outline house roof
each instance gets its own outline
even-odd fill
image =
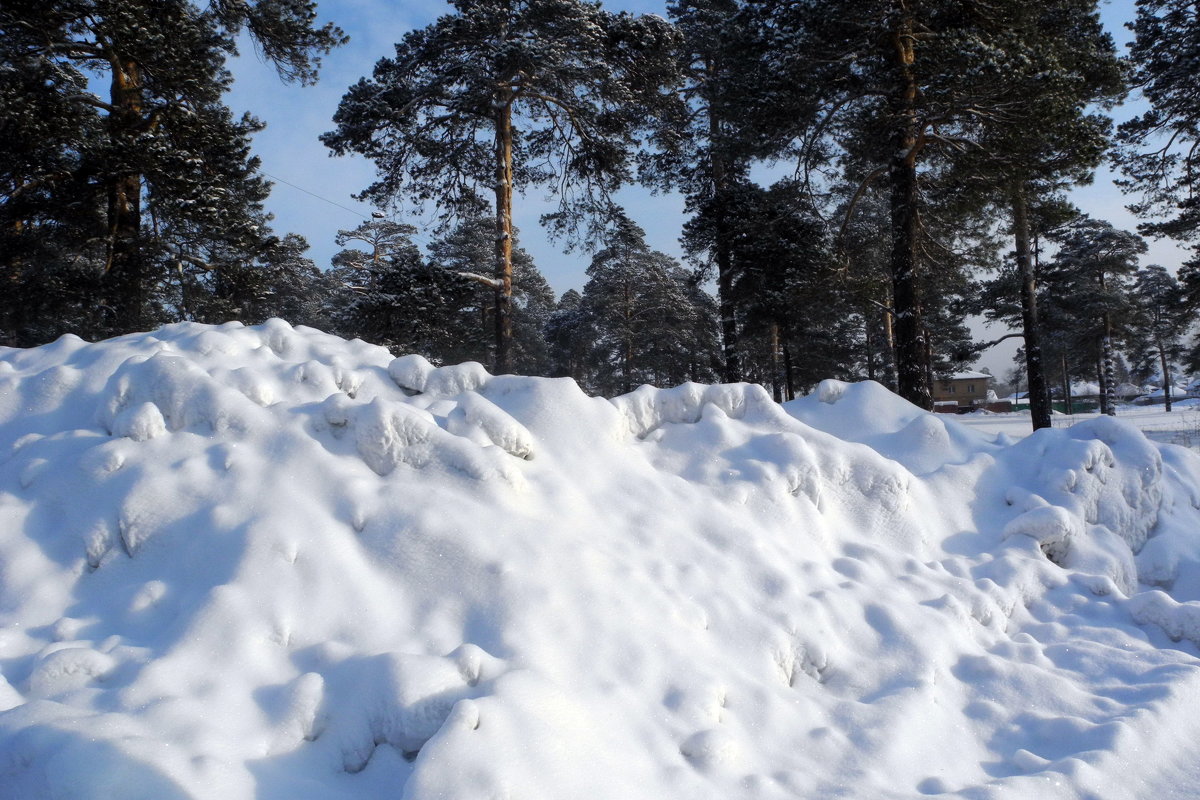
[[[994,377],[986,373],[971,371],[964,371],[949,376],[946,380],[986,379]]]

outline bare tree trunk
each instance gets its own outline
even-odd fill
[[[513,145],[512,104],[514,98],[511,89],[505,88],[497,95],[495,142],[496,173],[495,276],[498,283],[495,292],[495,339],[494,374],[511,373],[512,307],[512,251]]]
[[[897,84],[890,103],[892,126],[889,172],[891,187],[890,206],[892,249],[890,258],[895,316],[896,362],[898,392],[901,397],[926,410],[932,410],[932,397],[922,337],[923,323],[916,271],[919,223],[916,162],[920,147],[917,114],[917,85],[913,69],[915,55],[912,19],[906,8],[893,39]]]
[[[1033,263],[1027,201],[1023,183],[1015,183],[1011,197],[1013,216],[1016,257],[1021,282],[1022,326],[1032,426],[1034,430],[1051,427],[1051,404],[1048,384],[1042,358],[1036,291],[1036,275]]]

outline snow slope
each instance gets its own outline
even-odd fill
[[[779,408],[755,385],[646,387],[613,401],[585,396],[571,381],[490,376],[477,365],[444,367],[275,321],[256,327],[182,325],[92,345],[70,337],[32,351],[0,350],[0,798],[380,798],[477,800],[779,798],[1191,798],[1200,794],[1200,458],[1183,448],[1152,443],[1128,423],[1105,418],[1009,443],[913,408],[875,384],[824,383],[814,395]]]

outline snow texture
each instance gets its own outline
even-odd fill
[[[1200,795],[1194,744],[1200,726],[1200,458],[1182,447],[1155,443],[1119,417],[1038,432],[1015,443],[915,409],[874,383],[825,382],[810,396],[780,407],[757,385],[645,387],[613,401],[585,396],[571,380],[489,376],[478,363],[446,367],[273,320],[259,327],[180,325],[91,345],[71,336],[35,350],[0,350],[0,798],[402,798],[408,800],[791,798],[1190,798]]]

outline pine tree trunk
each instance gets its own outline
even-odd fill
[[[1064,397],[1064,411],[1069,415],[1073,414],[1073,407],[1069,371],[1065,351],[1061,358],[1062,377]]]
[[[1115,368],[1112,341],[1112,321],[1110,311],[1104,310],[1101,317],[1102,332],[1100,343],[1100,360],[1098,365],[1101,393],[1101,413],[1111,416],[1115,416]],[[1107,278],[1103,267],[1099,267],[1097,276],[1101,295],[1107,297]]]
[[[1115,404],[1115,359],[1113,349],[1111,330],[1112,330],[1111,319],[1107,312],[1104,316],[1105,332],[1102,341],[1102,361],[1104,385],[1103,384],[1104,414],[1114,417],[1116,413]]]
[[[1165,350],[1161,336],[1156,336],[1156,340],[1163,377],[1164,375],[1163,383],[1165,410],[1168,413],[1172,411],[1171,380],[1169,374],[1169,369]]]
[[[1016,183],[1012,192],[1012,205],[1017,266],[1021,279],[1022,325],[1032,426],[1034,430],[1052,427],[1050,394],[1042,357],[1036,293],[1036,276],[1033,263],[1027,201],[1024,184]]]
[[[865,361],[868,381],[876,381],[874,354],[874,342],[872,334],[872,326],[869,314],[863,314]]]
[[[794,400],[796,395],[793,364],[790,349],[786,339],[783,341],[783,356],[785,375],[785,380],[787,400]]]
[[[630,286],[626,284],[623,288],[623,299],[624,305],[623,309],[624,323],[623,362],[623,376],[624,390],[627,394],[633,390],[632,376],[633,372],[633,345],[632,322],[632,302]]]
[[[721,136],[721,122],[718,111],[714,109],[713,97],[708,98],[710,178],[712,182],[714,210],[714,252],[717,268],[718,308],[721,319],[722,341],[724,364],[723,381],[727,383],[740,382],[743,378],[739,354],[739,335],[733,298],[733,284],[734,280],[732,258],[731,233],[727,211],[729,200],[728,169],[724,157],[719,151]],[[714,84],[719,67],[710,60],[705,66],[710,78],[710,84]]]
[[[3,266],[1,274],[6,285],[3,291],[3,300],[0,304],[0,346],[17,347],[19,341],[18,332],[25,329],[29,310],[27,305],[16,299],[22,276],[21,264],[16,254],[11,252],[3,254]],[[14,233],[19,234],[23,226],[22,222],[18,221],[13,224]]]
[[[142,330],[144,321],[145,285],[144,262],[141,239],[141,174],[121,171],[107,177],[106,183],[107,205],[106,209],[109,234],[109,253],[103,280],[106,304],[112,309],[114,333],[124,333]],[[137,130],[144,125],[141,71],[137,62],[122,59],[118,66],[114,66],[110,91],[111,104],[116,109],[108,118],[109,136],[123,148],[134,148]]]
[[[495,130],[496,199],[495,248],[495,277],[496,281],[494,322],[495,335],[494,375],[511,373],[512,309],[512,239],[513,161],[512,90],[505,88],[497,95]]]
[[[778,403],[783,401],[783,390],[781,368],[779,325],[777,321],[772,321],[770,327],[771,371],[772,391],[774,401]]]
[[[897,386],[899,395],[920,408],[931,410],[933,406],[926,359],[926,349],[922,340],[923,320],[916,275],[918,230],[919,226],[916,161],[919,148],[919,136],[917,116],[917,86],[913,70],[914,57],[912,21],[906,11],[893,38],[897,83],[890,104],[892,130],[889,171],[891,186],[890,206],[892,249],[890,257],[895,318]]]
[[[890,310],[884,309],[882,313],[882,319],[885,337],[885,349],[884,367],[890,389],[898,394],[899,390],[897,381],[896,362],[896,347],[894,323],[894,313]]]
[[[727,383],[738,383],[743,379],[739,355],[739,334],[737,326],[736,311],[732,298],[733,290],[733,273],[727,216],[724,209],[724,192],[718,192],[717,206],[715,223],[716,231],[716,258],[718,274],[718,304],[721,321],[723,357],[724,363],[723,380]]]

